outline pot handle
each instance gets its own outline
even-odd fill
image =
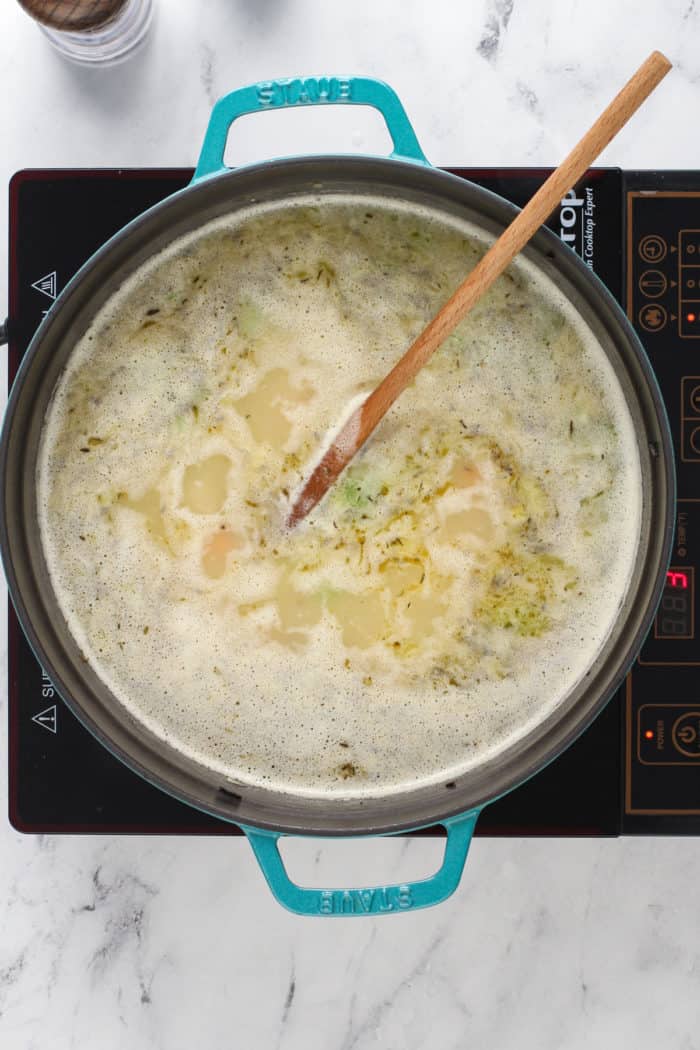
[[[270,889],[278,902],[295,914],[319,916],[354,916],[370,914],[386,914],[399,911],[415,910],[440,903],[453,893],[460,880],[480,809],[440,821],[447,833],[443,862],[436,874],[417,882],[351,889],[320,889],[297,886],[288,876],[278,848],[279,833],[240,825],[247,836]]]
[[[396,93],[384,82],[371,78],[323,76],[264,81],[234,91],[218,100],[213,108],[192,182],[228,170],[223,160],[229,130],[234,121],[244,115],[271,109],[309,105],[336,104],[368,105],[378,110],[384,119],[393,143],[392,158],[408,160],[428,165],[407,115]]]

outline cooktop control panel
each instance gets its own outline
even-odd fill
[[[697,568],[700,564],[700,191],[697,173],[645,172],[625,175],[626,259],[625,308],[646,349],[662,389],[674,441],[678,487],[674,549],[655,623],[626,682],[625,816],[646,830],[649,818],[668,818],[668,824],[683,816],[700,815],[700,635]]]

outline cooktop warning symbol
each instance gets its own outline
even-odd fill
[[[56,735],[57,729],[57,708],[55,704],[51,706],[33,716],[31,720],[38,725]]]
[[[31,287],[45,295],[52,300],[55,300],[57,295],[57,272],[54,270],[32,284]]]

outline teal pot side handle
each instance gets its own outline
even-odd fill
[[[377,109],[383,117],[393,143],[392,158],[407,160],[428,165],[407,115],[395,91],[383,82],[372,78],[348,76],[320,76],[264,81],[236,90],[218,100],[212,111],[194,176],[193,182],[228,170],[223,159],[230,128],[235,120],[244,115],[276,109],[312,105],[366,105]]]
[[[279,851],[279,833],[241,825],[249,840],[258,862],[273,894],[280,904],[295,914],[308,916],[343,917],[413,911],[438,904],[450,896],[458,886],[480,810],[473,810],[440,822],[445,828],[447,835],[442,865],[434,875],[420,881],[352,889],[319,889],[298,886],[290,880]]]

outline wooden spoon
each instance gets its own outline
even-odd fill
[[[287,519],[287,525],[292,528],[317,504],[374,430],[390,407],[432,355],[546,220],[568,191],[584,174],[591,164],[650,94],[672,67],[667,57],[655,50],[632,77],[561,164],[551,175],[484,256],[474,269],[379,385],[355,411],[340,430],[306,482]]]

